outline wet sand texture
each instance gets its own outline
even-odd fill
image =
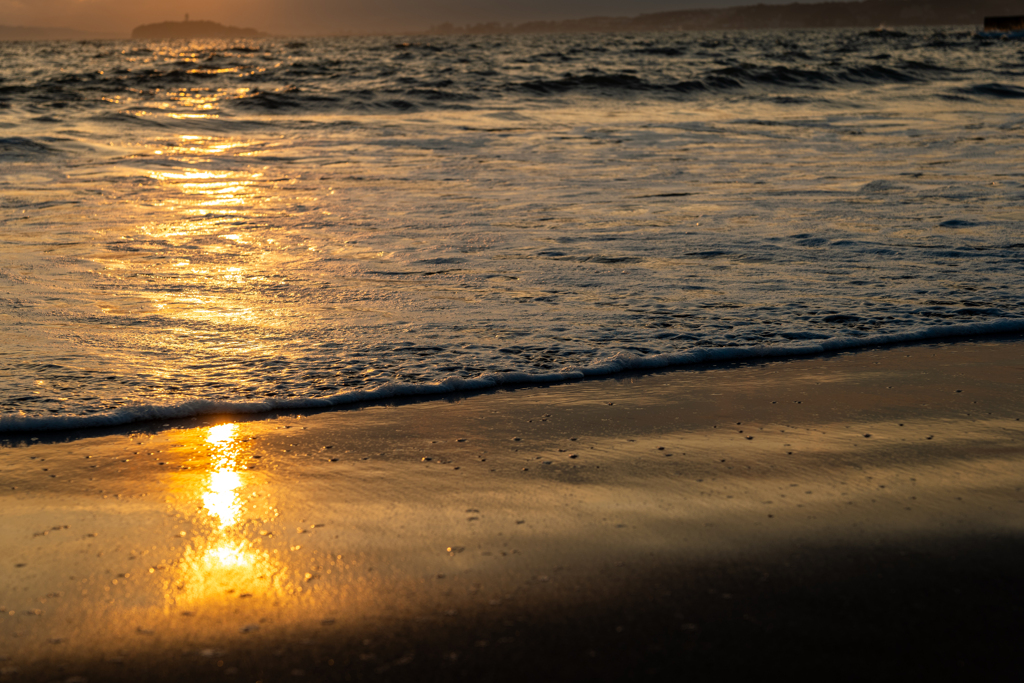
[[[8,440],[0,452],[2,475],[0,542],[0,680],[524,680],[677,680],[779,675],[853,680],[927,676],[1011,680],[1024,664],[1022,633],[1024,530],[1024,343],[1017,338],[891,348],[829,357],[698,369],[484,394],[457,399],[258,419],[189,420],[116,433],[56,435],[50,440]]]

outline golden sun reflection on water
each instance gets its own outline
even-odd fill
[[[166,206],[181,211],[194,207],[191,213],[203,213],[211,207],[223,207],[222,211],[230,212],[234,206],[251,205],[256,198],[255,184],[262,176],[261,172],[204,168],[211,160],[229,158],[235,155],[252,156],[252,151],[246,152],[249,142],[243,138],[194,135],[179,135],[172,141],[160,141],[153,155],[183,164],[174,168],[162,168],[148,171],[148,175],[170,193]],[[199,116],[196,114],[181,114],[180,116]]]
[[[209,450],[209,467],[200,477],[189,476],[178,508],[183,505],[194,526],[194,534],[178,561],[172,580],[168,581],[166,598],[169,606],[196,608],[204,604],[220,603],[241,597],[267,598],[287,592],[287,572],[278,552],[264,547],[255,527],[272,519],[277,513],[267,501],[266,480],[244,467],[245,454],[238,424],[226,423],[201,430],[198,440]]]
[[[147,209],[149,220],[138,222],[135,234],[120,238],[127,248],[104,255],[108,270],[127,285],[136,286],[138,281],[132,281],[133,271],[154,272],[156,276],[136,288],[141,308],[160,314],[160,321],[181,321],[173,336],[159,338],[155,343],[162,346],[166,338],[178,353],[183,339],[192,339],[197,326],[215,326],[223,348],[233,348],[239,337],[233,328],[230,340],[224,337],[222,326],[246,326],[246,322],[260,314],[252,304],[259,296],[259,285],[265,281],[269,242],[256,237],[256,230],[265,208],[275,200],[266,193],[264,169],[229,162],[235,156],[253,156],[252,141],[242,137],[191,134],[151,140],[151,152],[160,163],[144,172],[154,185],[152,205]],[[245,349],[259,348],[258,332],[245,338]],[[162,261],[148,258],[161,253],[168,257]]]
[[[166,93],[167,101],[150,103],[151,107],[167,110],[165,115],[174,119],[215,119],[220,118],[220,109],[222,101],[229,98],[244,97],[251,89],[245,88],[209,90],[196,88],[188,89],[183,88],[179,90],[172,90]],[[191,69],[188,74],[212,74],[228,73],[236,69]]]
[[[226,207],[221,210],[229,213],[233,207],[249,203],[252,198],[251,188],[254,182],[260,178],[261,174],[242,174],[232,171],[221,171],[192,170],[188,171],[150,171],[148,176],[168,187],[173,187],[188,198],[181,202],[183,210],[187,206],[193,207],[191,213],[204,213],[211,207]]]

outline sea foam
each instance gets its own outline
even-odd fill
[[[104,413],[81,416],[66,415],[56,416],[0,415],[0,433],[35,432],[121,426],[141,422],[207,416],[241,415],[287,411],[327,409],[363,403],[367,404],[403,398],[443,395],[529,385],[547,385],[608,376],[629,371],[650,371],[703,364],[819,355],[824,353],[945,338],[1024,332],[1024,318],[991,323],[936,326],[914,332],[845,339],[829,339],[816,344],[795,344],[788,346],[695,349],[684,353],[641,356],[629,353],[619,353],[606,361],[591,366],[554,373],[536,374],[521,372],[488,373],[474,378],[447,377],[440,381],[421,384],[391,383],[369,390],[356,390],[318,398],[280,399],[257,401],[220,401],[204,399],[191,399],[164,405],[129,405]]]

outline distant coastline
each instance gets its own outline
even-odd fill
[[[986,16],[1021,15],[1021,0],[974,0],[968,4],[960,0],[856,0],[843,2],[794,3],[783,5],[758,5],[735,6],[718,9],[698,9],[662,12],[626,17],[601,16],[559,21],[536,21],[517,24],[490,23],[469,25],[446,23],[433,26],[426,33],[436,35],[463,34],[546,33],[685,31],[868,27],[891,27],[925,25],[982,25]]]
[[[164,22],[139,26],[132,30],[132,40],[185,40],[201,38],[257,38],[269,35],[252,28],[242,28],[231,26],[227,26],[211,21],[184,21],[180,22]]]

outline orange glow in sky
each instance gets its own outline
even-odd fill
[[[208,20],[232,26],[249,27],[279,35],[335,35],[424,31],[441,23],[472,24],[491,22],[513,23],[542,20],[559,20],[598,16],[629,16],[660,11],[755,4],[749,0],[560,0],[556,1],[522,0],[516,3],[484,2],[477,0],[206,0],[201,3],[173,2],[162,0],[0,0],[0,24],[11,26],[63,27],[100,33],[113,38],[127,38],[135,26],[166,21],[183,21],[188,12],[192,21]],[[790,0],[763,0],[767,4],[784,4]]]

